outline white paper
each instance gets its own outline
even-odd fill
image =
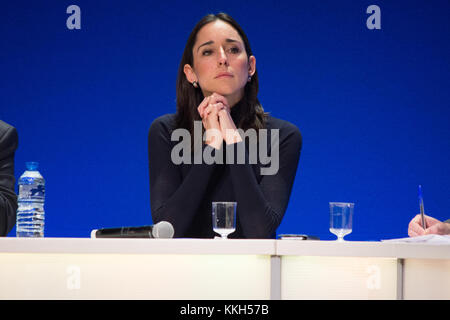
[[[443,235],[429,234],[431,235],[426,235],[413,237],[401,238],[395,239],[381,240],[382,242],[401,243],[417,243],[438,244],[445,244],[450,245],[450,235]]]

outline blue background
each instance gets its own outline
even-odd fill
[[[16,156],[16,180],[25,169],[25,161],[38,161],[46,182],[46,237],[88,237],[92,228],[151,224],[147,147],[147,134],[151,122],[160,115],[175,112],[175,84],[178,65],[188,36],[195,23],[207,13],[227,12],[237,20],[247,33],[256,58],[260,81],[259,97],[265,110],[298,126],[303,136],[303,149],[288,209],[277,233],[304,233],[318,236],[322,239],[335,239],[328,231],[328,201],[355,201],[354,230],[348,240],[374,240],[407,236],[407,224],[418,211],[417,186],[423,184],[426,212],[441,220],[450,218],[450,131],[449,126],[450,30],[448,1],[216,1],[85,1],[46,1],[6,1],[0,10],[0,118],[18,128],[20,141]],[[81,9],[81,30],[68,30],[66,7],[76,3]],[[366,7],[376,3],[381,9],[381,30],[368,30]]]

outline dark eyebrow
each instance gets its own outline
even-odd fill
[[[197,48],[197,53],[200,48],[201,47],[207,45],[213,44],[215,42],[211,40],[209,41],[208,41],[202,44]],[[227,42],[229,43],[238,42],[237,40],[227,38],[226,41]]]

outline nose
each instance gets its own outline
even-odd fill
[[[221,47],[219,51],[218,60],[218,62],[219,66],[226,65],[228,65],[228,61],[227,56],[224,49]]]

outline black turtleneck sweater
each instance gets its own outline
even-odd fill
[[[171,156],[172,148],[183,140],[171,141],[172,132],[176,129],[175,114],[166,114],[154,120],[149,131],[148,141],[151,209],[153,222],[168,221],[175,227],[175,237],[194,238],[212,238],[218,234],[213,233],[211,211],[213,201],[237,201],[236,221],[236,231],[228,236],[231,238],[275,238],[276,230],[281,222],[287,207],[298,164],[302,143],[302,139],[299,129],[289,122],[275,118],[269,115],[266,120],[268,157],[272,157],[272,164],[264,162],[258,154],[256,165],[251,160],[248,139],[228,147],[224,142],[220,151],[202,143],[202,149],[192,152],[190,163],[173,164]],[[279,129],[279,166],[273,166],[274,157],[271,153],[271,134],[275,134],[271,129]],[[223,160],[208,165],[204,159],[200,164],[194,163],[195,152],[207,153],[214,157],[221,154]],[[236,149],[245,146],[245,164],[237,159],[238,153]],[[272,165],[271,174],[262,174],[261,168],[268,168]],[[234,147],[234,152],[230,154],[229,147]]]

